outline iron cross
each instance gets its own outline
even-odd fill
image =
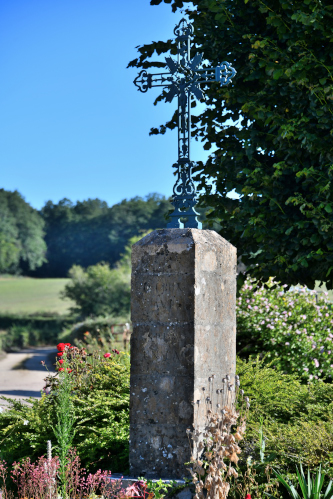
[[[178,160],[175,166],[177,170],[177,178],[173,190],[173,199],[174,211],[170,216],[172,221],[166,226],[170,228],[201,228],[201,224],[197,218],[198,214],[195,210],[196,200],[196,189],[192,177],[193,164],[190,159],[191,104],[192,95],[198,99],[204,98],[199,84],[219,81],[222,86],[228,84],[236,73],[235,69],[227,62],[223,62],[214,68],[202,68],[203,54],[197,53],[191,60],[190,55],[191,36],[193,32],[193,26],[183,18],[174,29],[177,45],[177,62],[170,57],[166,57],[166,65],[170,72],[151,74],[143,69],[135,79],[134,83],[141,92],[145,93],[151,87],[164,87],[166,91],[164,96],[166,102],[171,102],[176,95],[178,96]]]

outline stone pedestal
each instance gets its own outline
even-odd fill
[[[190,448],[186,430],[194,424],[202,426],[203,413],[194,408],[193,403],[202,397],[202,388],[208,386],[208,377],[215,373],[216,387],[227,373],[234,377],[236,360],[236,249],[214,231],[191,229],[165,229],[152,232],[133,246],[132,257],[132,313],[133,333],[131,339],[130,436],[130,473],[134,476],[181,478],[188,474],[184,465],[190,458]]]

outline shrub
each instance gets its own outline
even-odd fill
[[[72,383],[75,388],[72,393],[72,401],[74,409],[74,425],[75,433],[73,441],[84,467],[90,470],[95,470],[102,467],[110,469],[114,472],[119,471],[125,471],[128,467],[129,407],[129,356],[125,354],[113,354],[105,359],[100,351],[86,356],[82,350],[76,361],[75,367],[72,372]],[[0,413],[0,457],[11,463],[16,460],[29,457],[33,460],[44,454],[47,440],[53,439],[53,430],[57,422],[57,385],[59,381],[58,376],[47,378],[47,385],[42,396],[41,400],[31,399],[28,405],[3,397],[9,404],[9,409]]]
[[[13,315],[5,314],[0,314],[0,350],[8,351],[33,346],[49,345],[56,342],[60,333],[73,319],[71,316],[62,316],[55,314],[50,314],[45,313],[29,315],[17,314]]]
[[[314,471],[322,462],[323,471],[333,478],[333,385],[320,381],[306,385],[302,381],[296,374],[284,374],[270,366],[265,365],[264,361],[259,359],[246,361],[237,358],[237,372],[240,377],[242,387],[251,400],[251,407],[247,421],[247,429],[245,441],[243,445],[244,455],[259,462],[259,431],[261,426],[265,437],[266,453],[274,455],[274,466],[287,473],[293,473],[300,461],[307,467]]]
[[[109,264],[102,262],[84,269],[80,265],[75,265],[69,270],[69,275],[71,282],[66,285],[61,297],[71,299],[76,303],[76,307],[73,311],[78,312],[84,316],[129,315],[130,309],[131,271],[131,251],[132,245],[145,236],[141,235],[130,239],[120,260],[113,269],[110,269]]]
[[[320,381],[307,385],[295,374],[284,374],[258,359],[246,361],[237,359],[237,370],[243,391],[250,397],[251,406],[247,419],[247,429],[245,437],[241,444],[242,452],[238,472],[244,476],[248,471],[247,461],[260,464],[259,430],[262,429],[266,442],[266,456],[273,455],[272,463],[279,471],[293,475],[298,462],[314,471],[321,462],[324,472],[333,479],[333,385]],[[82,353],[82,358],[78,357],[78,367],[73,370],[74,391],[73,395],[75,435],[73,441],[85,468],[95,472],[98,468],[106,468],[116,472],[126,473],[128,466],[129,410],[129,355],[110,352],[110,356],[103,357],[103,352],[94,352],[91,356]],[[12,462],[28,457],[34,460],[45,453],[47,440],[52,439],[56,419],[56,389],[58,381],[57,375],[49,389],[45,390],[41,400],[31,399],[28,405],[8,398],[9,409],[0,413],[0,458]],[[266,481],[265,466],[258,470],[264,488]],[[232,497],[238,497],[234,487],[230,492]]]
[[[264,286],[260,287],[255,279],[248,278],[241,290],[237,302],[237,322],[239,355],[246,357],[250,354],[265,353],[268,361],[273,360],[276,367],[284,372],[296,373],[305,380],[331,377],[333,372],[332,354],[333,350],[333,314],[326,300],[321,298],[316,304],[315,292],[303,287],[286,291],[285,287],[271,279]]]
[[[64,488],[60,487],[59,478],[59,461],[57,457],[39,458],[35,464],[28,458],[19,463],[14,463],[11,469],[5,461],[0,461],[0,493],[3,499],[25,498],[51,499],[68,498],[82,499],[102,497],[108,499],[139,497],[143,499],[152,499],[153,494],[148,493],[146,482],[139,481],[123,490],[121,480],[112,480],[109,471],[98,470],[95,474],[88,473],[82,468],[80,460],[74,449],[70,452],[69,460],[65,470],[66,479]],[[13,495],[13,487],[17,495]]]
[[[105,317],[88,318],[83,321],[72,325],[68,328],[64,329],[59,336],[59,341],[74,343],[78,345],[83,346],[82,342],[86,342],[88,339],[86,334],[88,331],[90,340],[94,339],[98,341],[101,347],[106,342],[111,342],[115,340],[114,335],[123,331],[123,326],[119,326],[119,324],[123,324],[130,323],[128,316],[122,317],[107,316]]]
[[[74,311],[86,316],[90,315],[95,316],[113,314],[119,315],[124,314],[128,314],[130,305],[130,275],[124,272],[120,269],[110,269],[109,264],[103,262],[96,265],[88,267],[85,271],[80,265],[75,265],[70,269],[69,274],[71,281],[65,288],[62,296],[73,300],[76,304]]]

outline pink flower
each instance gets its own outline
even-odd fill
[[[313,359],[314,361],[315,367],[318,368],[320,364],[319,363],[317,359]]]
[[[289,342],[285,342],[285,345],[289,346],[291,344]]]
[[[109,358],[111,355],[111,353],[105,353],[104,356],[104,358]]]

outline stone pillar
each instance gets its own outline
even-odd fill
[[[135,244],[132,251],[132,313],[133,333],[131,339],[130,437],[130,472],[132,476],[171,478],[181,478],[188,474],[184,465],[190,458],[190,448],[186,430],[194,423],[201,426],[200,411],[193,410],[193,402],[202,397],[202,387],[208,386],[208,377],[215,373],[216,388],[226,374],[235,375],[236,358],[236,248],[213,231],[193,229],[164,229],[152,232]]]

